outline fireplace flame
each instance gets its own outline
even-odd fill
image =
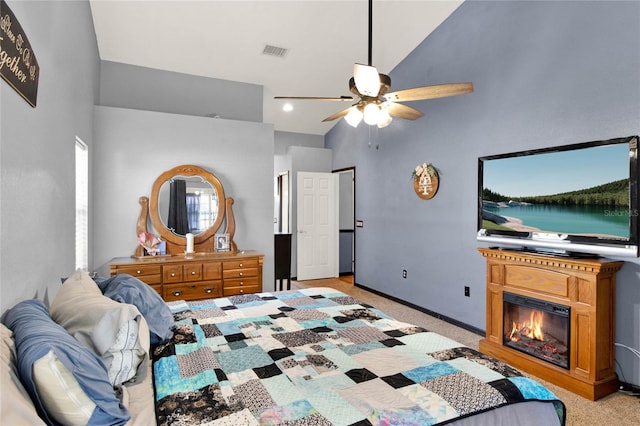
[[[510,334],[510,341],[519,341],[521,336],[525,336],[531,339],[542,341],[544,341],[544,335],[542,331],[543,319],[543,313],[539,311],[532,311],[528,321],[523,321],[519,324],[515,322],[512,323],[512,330]]]

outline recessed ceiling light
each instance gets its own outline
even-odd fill
[[[284,112],[289,112],[293,110],[293,105],[289,103],[285,103],[282,108]]]

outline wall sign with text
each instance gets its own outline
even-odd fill
[[[15,16],[4,0],[0,0],[0,74],[5,81],[33,107],[36,107],[39,73],[39,67],[35,55],[29,42],[23,30]]]

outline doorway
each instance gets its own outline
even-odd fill
[[[355,185],[355,167],[334,170],[333,173],[338,174],[339,186],[339,270],[339,276],[342,281],[353,283],[355,282]]]
[[[289,190],[290,186],[289,181],[289,171],[285,171],[279,173],[276,179],[275,186],[275,204],[276,208],[274,220],[275,225],[275,233],[287,234],[290,233],[290,199]]]
[[[355,188],[356,180],[355,167],[342,168],[331,172],[338,175],[338,200],[339,204],[338,221],[338,258],[338,278],[342,281],[349,283],[355,283],[356,242],[355,235]],[[275,182],[275,208],[274,227],[276,233],[296,233],[296,226],[290,227],[290,223],[291,187],[290,173],[286,171],[279,174]],[[297,257],[297,244],[293,244],[291,256],[295,261]],[[293,271],[292,278],[298,280],[297,271]]]
[[[297,280],[306,280],[339,277],[339,240],[338,213],[339,201],[338,180],[336,175],[332,173],[308,172],[297,172],[297,224],[296,228],[297,274]]]

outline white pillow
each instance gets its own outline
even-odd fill
[[[0,324],[0,395],[1,399],[0,408],[0,418],[3,424],[12,425],[24,424],[25,425],[43,425],[45,424],[38,415],[35,407],[27,392],[21,382],[17,371],[15,347],[11,331],[4,324]]]
[[[50,307],[50,314],[53,320],[66,329],[69,333],[99,356],[107,368],[109,379],[114,386],[122,384],[131,380],[138,381],[144,379],[149,358],[150,337],[146,321],[134,305],[119,303],[103,295],[96,283],[83,271],[78,271],[66,280],[56,295]]]
[[[47,410],[48,414],[59,423],[71,426],[80,425],[87,425],[92,415],[96,405],[84,392],[73,375],[58,359],[52,349],[46,355],[34,362],[33,367],[33,380],[39,396]]]

